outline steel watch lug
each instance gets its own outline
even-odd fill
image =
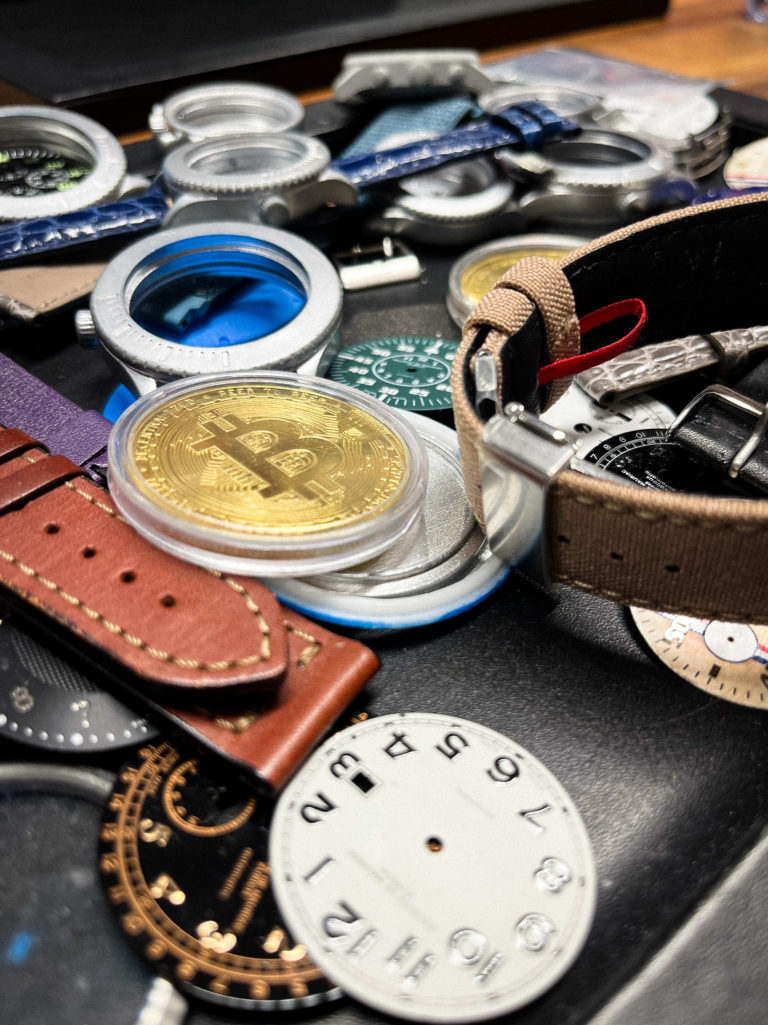
[[[258,208],[251,197],[240,198],[209,197],[192,194],[183,194],[174,199],[163,222],[164,228],[224,221],[224,220],[259,221]]]
[[[163,103],[157,103],[152,108],[148,120],[148,125],[157,142],[165,149],[169,148],[177,144],[180,140],[180,136],[176,133],[170,130],[165,115]]]
[[[478,446],[480,464],[485,525],[491,548],[495,555],[519,569],[547,590],[553,589],[548,569],[549,564],[544,527],[544,519],[547,491],[559,473],[570,464],[578,446],[569,440],[562,430],[552,427],[526,411],[520,403],[513,403],[506,406],[503,413],[493,416],[484,427]]]

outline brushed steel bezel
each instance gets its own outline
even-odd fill
[[[67,190],[25,197],[0,196],[0,223],[62,215],[109,201],[119,194],[127,168],[124,151],[115,136],[94,120],[81,114],[52,107],[19,105],[3,107],[0,113],[0,147],[29,144],[48,146],[89,163],[93,168],[86,177]]]
[[[317,371],[320,357],[331,358],[338,344],[342,302],[342,288],[335,268],[320,250],[301,237],[278,228],[226,221],[166,229],[141,239],[120,252],[106,267],[91,294],[91,309],[96,338],[126,384],[141,394],[154,390],[158,383],[195,375],[223,371],[270,369]],[[209,250],[213,258],[218,250],[224,258],[228,252],[248,253],[267,258],[291,272],[301,284],[307,303],[289,323],[268,335],[239,344],[217,347],[194,347],[171,341],[143,329],[131,315],[131,303],[138,288],[150,275],[188,253]]]

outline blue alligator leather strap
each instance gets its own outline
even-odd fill
[[[455,129],[437,137],[387,149],[337,159],[330,165],[358,187],[365,187],[429,169],[450,161],[505,146],[527,149],[537,148],[550,139],[579,131],[578,126],[537,102],[530,101],[513,106],[504,112]],[[0,229],[0,262],[45,253],[110,237],[160,227],[168,211],[167,201],[158,183],[141,195],[54,217],[20,221]]]
[[[107,463],[107,446],[112,424],[94,410],[84,410],[4,355],[0,352],[0,424],[24,431],[39,441],[51,451],[62,455],[81,466],[100,484],[102,477],[98,467]]]
[[[527,149],[539,148],[550,139],[577,132],[579,128],[575,123],[558,115],[542,104],[531,101],[514,106],[502,113],[455,129],[440,136],[370,153],[338,158],[331,166],[358,187],[365,187],[437,167],[447,162],[505,146]]]
[[[153,185],[149,190],[139,195],[53,217],[14,222],[0,228],[0,261],[51,252],[71,246],[129,233],[160,227],[167,213],[167,202],[159,185]]]

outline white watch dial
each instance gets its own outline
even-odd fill
[[[596,441],[631,431],[653,428],[665,428],[673,422],[675,414],[668,406],[646,394],[636,395],[604,405],[599,404],[574,382],[556,402],[540,418],[549,425],[563,429],[570,440],[579,443],[580,449],[594,445]]]
[[[383,1012],[419,1021],[466,1022],[491,1018],[513,1010],[538,997],[566,972],[580,952],[592,922],[596,889],[594,863],[586,830],[569,796],[548,770],[515,742],[479,724],[438,714],[411,713],[377,718],[335,734],[300,771],[281,796],[272,824],[270,853],[274,889],[283,916],[320,968],[349,994]]]

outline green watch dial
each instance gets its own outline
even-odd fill
[[[379,338],[355,343],[344,348],[336,356],[330,368],[329,376],[332,380],[352,386],[392,406],[406,411],[423,412],[451,409],[451,368],[459,343],[445,339],[414,337]]]

